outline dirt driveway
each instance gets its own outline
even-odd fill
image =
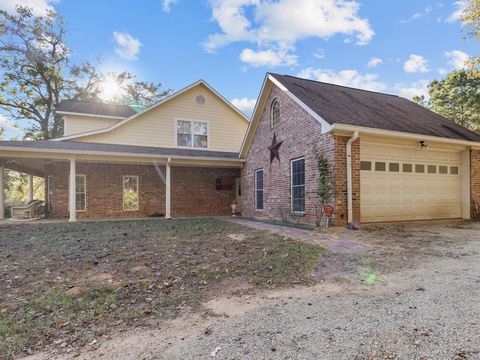
[[[360,245],[361,251],[331,251],[323,257],[313,276],[318,280],[316,285],[233,297],[217,297],[204,304],[205,312],[193,314],[188,313],[153,330],[136,329],[104,339],[101,345],[57,358],[105,359],[384,359],[480,359],[480,224],[461,223],[419,224],[411,226],[376,226],[354,232],[338,229],[328,235],[332,244],[336,239]],[[55,358],[54,354],[39,354],[29,359]]]

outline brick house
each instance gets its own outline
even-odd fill
[[[3,218],[3,168],[20,171],[35,176],[45,177],[46,206],[50,217],[67,217],[72,221],[81,218],[129,218],[155,216],[175,217],[229,215],[231,202],[236,199],[243,215],[314,223],[322,210],[318,196],[318,156],[324,158],[332,171],[332,195],[328,202],[335,208],[335,223],[423,220],[430,219],[471,218],[473,201],[480,201],[480,135],[401,97],[275,74],[266,74],[253,116],[250,121],[202,79],[146,109],[133,108],[128,106],[76,101],[62,101],[56,111],[64,117],[64,137],[47,141],[0,141],[0,218]]]
[[[314,222],[321,208],[317,195],[318,183],[318,169],[316,157],[321,156],[328,161],[333,174],[331,184],[333,193],[329,203],[334,206],[336,223],[398,221],[458,218],[471,218],[473,200],[480,200],[480,135],[475,133],[412,102],[397,96],[356,89],[277,74],[267,74],[240,153],[246,162],[242,170],[242,215],[310,222]],[[273,140],[275,136],[278,152],[272,155]]]
[[[7,168],[30,174],[30,184],[33,175],[45,178],[46,207],[50,217],[68,217],[71,222],[79,218],[143,217],[154,216],[177,217],[223,215],[231,214],[230,204],[240,193],[240,169],[244,161],[237,156],[248,125],[248,118],[204,81],[200,80],[146,109],[135,109],[128,106],[68,100],[58,104],[57,113],[62,115],[64,120],[64,137],[47,141],[0,141],[0,217],[3,218],[3,169]]]

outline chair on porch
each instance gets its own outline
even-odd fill
[[[11,208],[11,220],[32,220],[42,218],[45,216],[45,201],[41,200],[33,200],[25,206],[19,206]]]

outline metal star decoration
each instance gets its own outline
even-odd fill
[[[276,135],[274,132],[272,143],[268,148],[270,151],[270,162],[271,164],[276,157],[280,162],[279,148],[283,142],[284,141],[277,142]]]

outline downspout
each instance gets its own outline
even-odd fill
[[[359,135],[358,131],[355,131],[352,137],[347,141],[346,148],[346,154],[347,188],[347,223],[350,224],[353,220],[353,211],[352,178],[352,164],[351,153],[352,143],[356,141]]]

